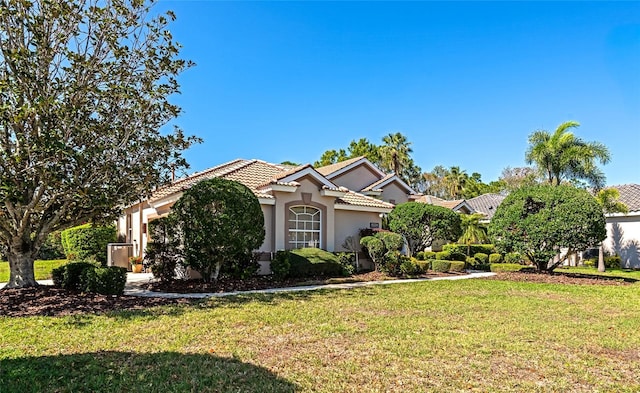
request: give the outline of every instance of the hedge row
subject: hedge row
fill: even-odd
[[[52,278],[55,286],[63,289],[97,293],[107,295],[122,295],[126,283],[127,273],[125,268],[112,266],[113,267],[100,267],[88,262],[74,262],[59,267],[52,270]]]
[[[89,224],[85,224],[79,226],[67,229],[61,232],[61,242],[67,258],[71,261],[80,261],[95,260],[104,266],[107,261],[107,244],[117,241],[116,230],[114,226],[106,226],[102,227]]]

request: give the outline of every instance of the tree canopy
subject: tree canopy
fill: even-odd
[[[563,181],[576,181],[585,180],[593,187],[597,189],[603,187],[605,183],[605,174],[597,167],[596,162],[603,164],[609,163],[610,154],[606,146],[598,142],[586,142],[574,135],[570,130],[579,127],[579,123],[574,121],[568,121],[559,125],[553,134],[545,130],[539,130],[532,133],[529,137],[529,147],[526,153],[525,157],[528,164],[535,164],[539,171],[549,184],[560,185]]]
[[[415,202],[408,202],[397,205],[389,215],[389,226],[392,231],[403,235],[408,244],[410,255],[412,255],[431,245],[434,240],[456,241],[461,235],[461,220],[459,215],[451,210],[443,207]]]
[[[0,172],[0,241],[5,247],[10,266],[10,277],[7,287],[35,286],[32,261],[49,233],[86,222],[112,220],[120,209],[135,202],[168,179],[172,171],[187,167],[180,153],[198,139],[185,137],[180,129],[161,133],[161,128],[180,113],[180,108],[168,101],[168,97],[180,91],[176,76],[193,63],[178,58],[180,48],[166,28],[174,16],[171,12],[150,18],[150,3],[144,0],[12,1],[0,1]]]
[[[216,280],[224,263],[234,262],[237,258],[248,255],[261,246],[265,238],[264,216],[258,200],[251,190],[239,182],[218,178],[200,182],[185,192],[172,208],[172,213],[183,240],[184,264],[191,267],[201,273],[205,281]]]
[[[505,252],[518,252],[528,257],[540,271],[551,271],[562,263],[562,259],[554,260],[564,249],[568,250],[565,255],[593,247],[606,238],[605,220],[601,207],[587,191],[566,185],[552,186],[547,184],[520,188],[507,196],[497,209],[489,225],[489,234],[498,248]]]

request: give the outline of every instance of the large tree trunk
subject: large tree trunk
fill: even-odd
[[[14,252],[10,251],[7,256],[9,260],[10,272],[9,280],[5,287],[6,288],[22,288],[39,286],[35,279],[34,270],[34,258],[30,252]]]
[[[604,261],[604,248],[602,244],[601,243],[599,247],[598,266],[598,271],[601,272],[605,272],[606,268]]]

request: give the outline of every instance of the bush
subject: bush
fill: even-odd
[[[424,260],[427,261],[432,259],[436,259],[436,255],[437,253],[433,251],[425,251],[424,254]]]
[[[127,272],[126,268],[113,266],[109,267],[92,267],[88,268],[83,271],[83,280],[85,284],[84,290],[88,292],[93,292],[106,295],[121,295],[123,294],[127,278]]]
[[[521,255],[519,253],[515,252],[511,252],[504,255],[504,263],[513,264],[521,264],[523,263],[523,259]]]
[[[438,260],[450,260],[451,258],[451,253],[448,251],[439,251],[441,252],[436,252],[436,256],[435,259]]]
[[[503,262],[503,258],[502,254],[497,253],[493,253],[489,255],[489,263],[491,264],[495,263],[499,263]]]
[[[388,274],[392,276],[400,276],[402,273],[400,266],[410,258],[402,254],[398,250],[393,250],[388,252],[384,255],[383,262],[380,268],[381,271]]]
[[[425,273],[429,270],[431,269],[431,265],[430,261],[421,261],[417,260],[413,262],[419,267],[421,273]]]
[[[449,271],[451,266],[451,262],[447,260],[441,260],[437,259],[435,260],[431,260],[431,269],[435,272],[440,272],[444,273]]]
[[[235,279],[246,279],[256,275],[260,266],[258,262],[259,253],[247,252],[249,253],[241,253],[227,263],[222,266],[220,273]]]
[[[403,276],[413,276],[421,274],[425,272],[422,267],[417,263],[415,263],[419,261],[414,261],[410,259],[406,259],[401,263],[400,267],[400,271]]]
[[[273,275],[278,279],[283,279],[288,277],[290,273],[289,251],[281,250],[276,252],[276,253],[270,264],[270,267]]]
[[[476,253],[475,255],[474,253],[474,257],[480,264],[484,264],[488,263],[489,259],[489,257],[487,254],[483,253]]]
[[[604,258],[605,267],[608,268],[620,268],[621,266],[621,257],[616,255],[614,256],[608,256]]]
[[[425,252],[423,251],[419,251],[416,255],[416,259],[422,261],[426,260],[425,259]]]
[[[490,267],[490,271],[493,272],[512,272],[519,271],[524,268],[526,267],[520,264],[504,263],[500,263],[498,264],[491,264]]]
[[[96,267],[94,264],[86,262],[72,262],[54,269],[52,271],[52,278],[55,286],[61,288],[68,290],[85,290],[86,286],[85,277],[85,270],[92,269]]]
[[[460,253],[467,255],[467,251],[471,254],[468,256],[474,255],[477,253],[483,253],[488,254],[495,253],[496,249],[495,245],[491,244],[473,244],[469,245],[463,244],[452,243],[450,244],[443,245],[443,251],[455,252]]]
[[[337,254],[338,259],[340,264],[343,268],[344,275],[349,276],[355,272],[356,268],[355,262],[356,262],[355,254],[351,252],[342,252]]]
[[[598,260],[596,259],[590,258],[592,259],[587,259],[583,260],[583,265],[589,267],[593,267],[597,266],[598,262]]]
[[[65,259],[66,255],[63,248],[61,240],[61,232],[59,231],[48,234],[46,241],[41,247],[35,259],[44,260],[54,260]]]
[[[455,261],[466,261],[467,255],[456,251],[457,252],[450,252],[450,260]]]
[[[450,261],[450,266],[449,271],[452,272],[463,272],[465,268],[465,262],[461,261]]]
[[[114,226],[92,226],[92,224],[85,224],[77,227],[70,228],[61,232],[61,241],[66,255],[69,260],[73,260],[84,261],[94,259],[104,266],[107,261],[107,244],[117,241],[116,230]]]
[[[179,247],[179,238],[175,224],[170,215],[169,217],[159,218],[148,223],[148,229],[150,241],[147,246],[143,263],[146,268],[150,269],[154,276],[164,282],[168,282],[176,278],[176,269],[181,262],[182,256]]]

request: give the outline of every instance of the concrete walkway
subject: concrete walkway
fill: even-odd
[[[128,273],[124,294],[133,296],[150,297],[175,298],[203,298],[232,296],[244,294],[271,294],[287,292],[297,292],[318,290],[325,289],[346,289],[376,285],[386,285],[408,283],[427,281],[450,280],[459,280],[488,277],[495,275],[495,273],[487,272],[472,272],[466,275],[462,275],[415,279],[407,279],[374,281],[334,284],[329,284],[266,289],[260,290],[240,291],[217,293],[168,293],[148,291],[142,288],[142,284],[148,283],[155,280],[151,273]],[[38,280],[39,283],[45,285],[53,285],[52,280]],[[6,284],[0,282],[0,289]]]

